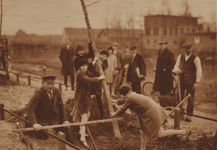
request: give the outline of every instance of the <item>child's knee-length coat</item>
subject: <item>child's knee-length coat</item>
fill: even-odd
[[[134,92],[130,92],[130,93],[126,95],[125,101],[123,106],[117,110],[117,115],[119,115],[125,112],[128,108],[137,113],[140,118],[141,123],[141,127],[144,132],[150,137],[152,137],[160,128],[165,120],[167,116],[167,114],[165,110],[150,98],[141,94],[138,94]]]

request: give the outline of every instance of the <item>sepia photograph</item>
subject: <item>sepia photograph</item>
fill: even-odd
[[[0,150],[140,150],[217,150],[217,59],[216,38],[217,0],[0,0]]]

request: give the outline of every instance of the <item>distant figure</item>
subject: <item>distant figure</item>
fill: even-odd
[[[127,75],[127,82],[131,82],[132,84],[132,91],[137,92],[135,93],[141,94],[141,81],[144,80],[146,73],[146,65],[142,56],[143,55],[141,55],[137,53],[137,49],[136,46],[132,46],[131,49],[132,56],[131,59],[128,70]]]
[[[180,78],[181,94],[181,99],[183,99],[185,95],[184,95],[186,90],[186,95],[191,94],[191,96],[189,99],[188,97],[187,113],[193,114],[194,104],[195,91],[201,79],[202,75],[202,70],[200,58],[192,53],[192,48],[193,44],[188,42],[187,42],[182,45],[182,46],[185,50],[185,54],[180,54],[178,57],[174,68],[173,71],[176,74],[180,74]],[[189,114],[184,121],[190,122],[191,121],[191,117]]]
[[[69,124],[69,123],[66,118],[64,105],[63,102],[61,95],[58,89],[54,87],[55,76],[44,76],[43,78],[42,76],[43,85],[42,87],[35,91],[34,95],[33,96],[29,102],[27,109],[28,113],[28,118],[30,123],[34,128],[36,130],[35,135],[38,139],[47,139],[48,135],[42,131],[38,131],[42,129],[42,126],[52,125],[65,124]],[[60,131],[65,132],[67,141],[72,142],[71,136],[70,138],[70,132],[68,128],[55,128],[56,131]]]
[[[155,91],[159,91],[161,95],[165,95],[170,96],[170,92],[172,91],[173,87],[173,83],[172,70],[175,64],[175,58],[173,53],[169,50],[168,51],[167,44],[168,44],[167,41],[163,40],[162,40],[158,43],[160,46],[160,50],[158,54],[156,69],[155,79],[153,89]]]
[[[186,135],[187,140],[191,132],[190,130],[171,130],[173,129],[164,130],[162,126],[163,124],[166,120],[167,116],[167,112],[153,100],[149,97],[139,94],[136,93],[131,90],[130,86],[126,85],[121,85],[120,88],[119,92],[123,97],[125,99],[119,100],[113,100],[113,104],[115,101],[119,104],[123,104],[116,112],[112,112],[110,113],[112,117],[120,115],[124,113],[128,108],[134,112],[138,115],[141,128],[140,132],[141,136],[141,146],[140,150],[144,150],[146,149],[147,137],[151,138],[155,134],[157,133],[159,138],[175,135]]]
[[[7,40],[6,36],[3,35],[1,38],[1,43],[2,47],[0,49],[1,49],[0,52],[2,49],[2,62],[3,68],[6,72],[7,76],[11,70],[11,61],[13,56],[13,52],[8,43],[8,38]]]
[[[114,50],[112,47],[109,47],[107,50],[109,54],[109,56],[107,60],[108,62],[108,67],[106,68],[104,74],[105,72],[106,82],[111,90],[111,92],[110,90],[111,95],[115,95],[115,87],[114,82],[115,68],[117,68],[117,59],[115,55],[113,54]]]
[[[66,44],[61,50],[60,55],[59,57],[62,63],[61,74],[62,75],[64,75],[64,82],[66,89],[68,88],[67,81],[67,77],[70,76],[71,76],[71,88],[72,86],[71,90],[74,90],[74,64],[73,60],[74,54],[74,50],[69,39],[68,38],[65,40]]]

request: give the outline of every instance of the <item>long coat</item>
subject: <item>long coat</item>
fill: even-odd
[[[58,124],[66,120],[64,105],[59,91],[57,88],[54,88],[53,93],[53,101],[52,103],[47,93],[44,88],[45,87],[42,87],[36,91],[35,92],[28,105],[28,117],[31,125],[34,125],[35,123],[39,123],[43,125],[54,124]]]
[[[128,70],[127,75],[127,82],[140,82],[140,81],[145,79],[143,78],[139,78],[139,77],[136,71],[137,67],[139,68],[140,74],[141,76],[141,74],[145,76],[146,74],[146,65],[142,56],[143,55],[141,55],[137,53],[133,59],[133,61],[131,56],[131,59]]]
[[[73,60],[74,54],[74,50],[70,45],[70,49],[68,51],[66,47],[65,45],[65,47],[61,49],[60,55],[59,57],[62,63],[61,74],[62,75],[74,75],[74,64]]]
[[[173,88],[173,83],[172,70],[175,64],[175,60],[174,55],[172,52],[167,49],[166,48],[162,54],[161,55],[159,50],[159,52],[157,62],[155,78],[153,89],[153,90],[163,92],[170,92]],[[165,68],[165,72],[164,70]]]
[[[164,122],[167,116],[167,114],[165,110],[150,98],[141,94],[138,94],[134,92],[129,92],[126,96],[124,104],[117,110],[116,115],[119,115],[125,112],[128,108],[137,114],[138,114],[139,118],[140,118],[140,122],[142,130],[150,137],[152,137],[160,128]]]
[[[99,82],[98,77],[88,77],[93,75],[89,75],[89,72],[83,73],[78,70],[76,74],[77,74],[77,81],[75,95],[74,99],[75,101],[72,116],[79,114],[83,114],[88,112],[90,108],[90,83]]]
[[[115,68],[117,68],[117,59],[115,55],[113,53],[111,56],[110,54],[107,60],[108,62],[108,67],[105,69],[104,74],[105,72],[106,82],[109,83],[113,83],[114,81],[114,76]]]

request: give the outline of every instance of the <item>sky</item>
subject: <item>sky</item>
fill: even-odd
[[[63,31],[64,27],[86,28],[86,24],[84,18],[83,10],[82,9],[80,0],[3,0],[3,19],[2,34],[11,35],[15,35],[20,28],[28,34],[32,34],[47,35],[57,34],[61,35]],[[184,14],[186,1],[189,5],[189,11],[193,17],[199,17],[199,22],[212,22],[216,20],[216,0],[100,0],[99,2],[87,7],[90,23],[92,28],[104,28],[109,27],[109,28],[117,26],[118,19],[120,21],[120,25],[124,28],[143,28],[144,16],[150,14],[154,15],[157,14],[163,14],[180,15]],[[94,2],[99,0],[85,0],[86,5],[92,4]],[[133,20],[134,24],[129,24],[129,19]]]

